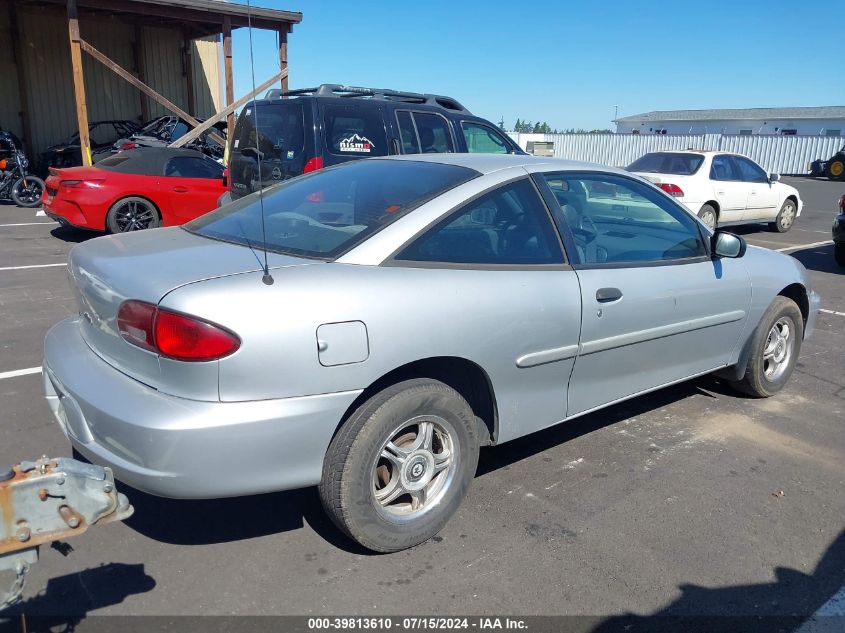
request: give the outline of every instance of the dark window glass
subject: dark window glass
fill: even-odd
[[[462,127],[463,133],[467,144],[468,152],[473,153],[483,153],[506,154],[512,150],[502,135],[489,127],[481,124],[468,122],[463,122]]]
[[[380,110],[374,107],[369,108],[340,105],[325,105],[324,112],[325,138],[330,153],[337,155],[368,157],[369,156],[383,156],[388,154],[387,140]]]
[[[402,144],[402,153],[409,154],[420,153],[419,145],[413,121],[409,112],[405,111],[398,111],[397,116]]]
[[[710,179],[718,181],[737,181],[741,180],[737,167],[731,157],[726,155],[718,155],[713,158],[710,173]]]
[[[627,167],[627,171],[643,173],[655,173],[681,175],[691,175],[697,172],[704,160],[704,156],[699,154],[664,152],[647,153]]]
[[[555,264],[564,262],[563,255],[553,227],[545,207],[531,183],[526,179],[499,188],[472,202],[423,235],[395,258],[401,260],[469,264]]]
[[[369,160],[349,162],[340,167],[330,168],[290,180],[264,193],[263,204],[267,246],[269,250],[303,256],[333,258],[346,251],[426,201],[479,175],[476,171],[458,166],[406,161]],[[256,192],[187,224],[186,229],[207,237],[249,246],[262,245],[262,204]]]
[[[233,146],[234,152],[241,152],[247,148],[257,148],[262,154],[262,158],[273,160],[289,159],[290,152],[297,159],[302,152],[304,145],[304,125],[302,104],[295,101],[287,103],[276,103],[260,105],[251,104],[244,108],[238,119]]]
[[[413,115],[416,126],[422,153],[444,153],[454,151],[452,139],[447,121],[440,115],[427,113],[414,112]]]
[[[223,167],[213,160],[187,156],[169,158],[165,168],[165,176],[172,177],[194,178],[217,179],[222,178]]]
[[[179,119],[169,130],[169,140],[173,141],[177,140],[187,133],[190,127],[184,122]]]
[[[746,182],[759,183],[768,182],[768,176],[764,170],[747,158],[736,156],[732,158],[738,166],[741,177],[742,180]]]
[[[559,205],[551,214],[563,231],[566,226],[571,233],[581,262],[588,264],[619,263],[649,263],[703,256],[707,251],[698,229],[696,220],[687,212],[649,185],[607,174],[579,174],[562,172],[555,174],[543,174]]]

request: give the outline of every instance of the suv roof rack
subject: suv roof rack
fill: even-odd
[[[390,89],[349,86],[337,84],[323,84],[317,87],[283,91],[279,89],[268,90],[265,96],[266,99],[277,99],[288,96],[307,96],[349,98],[368,98],[438,106],[449,110],[469,112],[462,104],[455,99],[447,96],[399,91]]]

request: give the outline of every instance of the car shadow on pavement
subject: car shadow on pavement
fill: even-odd
[[[690,584],[678,586],[681,594],[676,600],[661,610],[646,616],[626,614],[609,618],[593,629],[592,633],[616,633],[623,630],[629,633],[657,633],[682,631],[686,633],[763,633],[795,631],[845,584],[845,530],[831,544],[811,573],[785,567],[775,567],[772,582],[711,588]],[[821,614],[811,631],[845,631],[845,615]],[[816,529],[808,524],[805,529]]]
[[[56,238],[69,243],[80,243],[102,235],[101,233],[65,226],[58,226],[50,231],[51,235]]]
[[[796,259],[802,263],[808,270],[836,274],[845,274],[845,267],[840,267],[836,262],[834,256],[834,244],[827,244],[825,245],[809,248],[789,253]]]
[[[51,631],[65,633],[75,630],[90,612],[121,603],[130,596],[151,591],[156,585],[154,578],[147,574],[142,564],[107,563],[103,565],[51,579],[38,594],[15,605],[0,615],[0,630],[9,631],[23,630],[31,632]]]

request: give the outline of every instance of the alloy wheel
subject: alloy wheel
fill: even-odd
[[[787,317],[780,317],[773,325],[767,337],[763,352],[763,372],[767,380],[775,381],[786,371],[790,364],[794,348],[795,339],[793,334],[794,330],[792,320]]]
[[[127,232],[147,229],[151,227],[154,223],[156,216],[154,209],[149,205],[140,201],[131,200],[118,207],[115,211],[115,222],[120,232]]]

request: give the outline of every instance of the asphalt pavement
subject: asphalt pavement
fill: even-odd
[[[845,192],[845,183],[786,177],[801,191],[806,207],[793,229],[785,234],[769,233],[764,225],[738,228],[750,243],[786,251],[806,265],[824,304],[814,336],[805,342],[789,386],[770,400],[741,397],[710,376],[647,395],[501,446],[483,450],[478,474],[462,507],[438,537],[411,550],[389,555],[368,554],[343,537],[323,514],[315,488],[218,502],[163,500],[123,487],[137,510],[128,522],[100,527],[73,541],[69,557],[47,548],[31,574],[22,609],[31,614],[367,614],[371,615],[446,614],[685,615],[810,615],[845,586],[845,310],[845,270],[835,265],[829,235],[837,197]],[[0,205],[0,463],[71,452],[43,400],[40,374],[9,374],[40,366],[42,338],[51,325],[76,311],[62,265],[74,244],[91,236],[59,227],[34,211]]]

